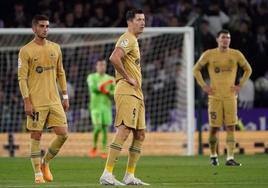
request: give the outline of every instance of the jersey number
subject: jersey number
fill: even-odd
[[[32,117],[33,121],[38,121],[39,119],[39,112],[33,112],[33,116]]]

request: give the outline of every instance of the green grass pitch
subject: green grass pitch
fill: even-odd
[[[268,155],[257,155],[249,156],[239,155],[236,159],[243,164],[241,167],[228,167],[224,165],[225,158],[220,156],[220,166],[214,167],[210,166],[208,158],[204,156],[186,157],[172,156],[174,157],[141,157],[137,169],[136,176],[151,184],[151,187],[159,187],[163,188],[167,187],[186,188],[268,188]],[[85,157],[58,157],[52,161],[50,166],[55,181],[41,185],[35,185],[33,182],[33,174],[31,164],[29,158],[0,158],[0,187],[18,188],[45,187],[59,188],[70,187],[84,188],[89,187],[105,187],[98,184],[98,180],[103,170],[105,160],[98,158],[93,159]],[[127,158],[122,156],[117,163],[114,172],[116,177],[121,180],[124,174]]]

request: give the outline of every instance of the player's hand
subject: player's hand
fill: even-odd
[[[214,95],[215,94],[215,90],[208,85],[205,85],[203,88],[204,92],[205,92],[209,95]]]
[[[24,101],[24,109],[27,115],[31,116],[35,115],[33,113],[33,108],[31,102],[29,98],[25,98]]]
[[[64,111],[68,111],[69,107],[69,99],[63,99],[62,103],[64,110]]]
[[[135,90],[136,89],[138,88],[138,84],[136,80],[132,78],[128,78],[130,79],[127,79],[127,81],[130,85],[134,86]]]
[[[233,87],[232,85],[231,90],[237,94],[240,92],[241,88],[241,86],[237,85],[234,86]]]

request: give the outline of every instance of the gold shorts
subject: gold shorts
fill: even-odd
[[[144,101],[134,96],[130,95],[115,95],[116,114],[115,121],[115,125],[116,127],[123,124],[124,125],[131,128],[138,129],[144,129],[146,128],[145,121],[145,114]]]
[[[55,104],[55,105],[36,107],[34,107],[34,116],[27,116],[27,129],[30,130],[42,131],[44,127],[45,123],[47,126],[47,128],[56,127],[67,127],[67,119],[62,105],[60,104]]]
[[[208,112],[209,122],[210,126],[215,127],[220,127],[223,125],[228,126],[237,124],[237,100],[236,98],[226,99],[219,99],[209,98],[208,103]]]

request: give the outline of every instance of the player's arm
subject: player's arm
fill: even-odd
[[[214,93],[213,89],[208,85],[206,83],[203,78],[201,71],[204,66],[208,63],[207,56],[207,52],[208,51],[204,52],[196,63],[193,68],[193,74],[196,79],[196,80],[198,84],[204,91],[210,95],[213,95]]]
[[[33,116],[33,109],[32,104],[30,100],[29,95],[28,83],[27,82],[28,78],[29,66],[28,68],[29,58],[28,53],[23,49],[21,49],[19,53],[18,64],[18,78],[20,91],[22,95],[24,102],[24,109],[27,115]]]
[[[242,87],[249,78],[252,72],[252,69],[250,65],[242,53],[240,51],[240,58],[239,62],[238,62],[240,66],[243,70],[244,72],[242,77],[239,82],[239,86]]]
[[[66,112],[69,108],[69,102],[67,90],[67,86],[65,72],[63,66],[62,59],[62,55],[60,47],[58,45],[58,52],[59,56],[57,64],[57,79],[61,90],[63,95],[63,107]]]
[[[132,85],[136,88],[137,88],[137,81],[129,76],[123,65],[122,61],[122,57],[123,58],[125,54],[124,50],[120,47],[116,47],[112,53],[109,59],[113,65],[114,67],[122,76],[128,83]]]
[[[239,50],[238,52],[239,58],[238,63],[239,65],[243,70],[244,71],[242,77],[239,82],[239,84],[232,87],[232,90],[237,93],[239,93],[240,89],[242,88],[245,83],[249,78],[252,72],[251,66],[250,65],[244,56]]]

